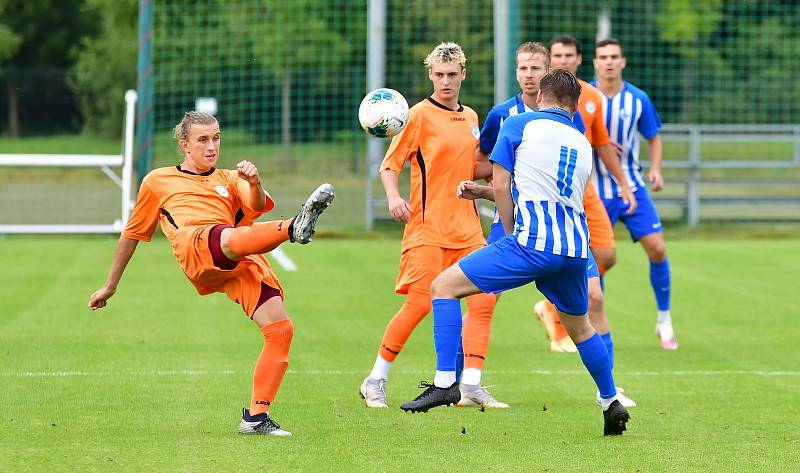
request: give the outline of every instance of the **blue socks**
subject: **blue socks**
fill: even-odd
[[[458,347],[457,351],[456,366],[456,382],[460,382],[464,367],[464,360],[463,343],[461,338],[460,338]]]
[[[455,299],[432,299],[433,315],[433,332],[435,349],[437,357],[436,371],[444,371],[455,372],[457,365],[457,353],[461,341],[462,325],[461,305],[459,300]]]
[[[665,258],[662,262],[650,262],[650,279],[657,303],[657,309],[660,311],[666,311],[670,310],[670,272],[668,259]]]
[[[611,365],[606,347],[600,335],[595,333],[592,337],[576,344],[580,356],[583,363],[595,382],[602,398],[607,399],[612,398],[616,393],[616,389],[611,370]]]
[[[614,366],[614,347],[610,331],[605,334],[600,335],[600,336],[606,347],[608,353],[609,361],[612,371]]]

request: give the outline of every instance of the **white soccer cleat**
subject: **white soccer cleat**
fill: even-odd
[[[655,331],[660,341],[660,348],[667,350],[678,350],[678,343],[671,322],[663,322],[661,323],[657,323],[655,327]]]
[[[461,400],[457,403],[457,407],[478,407],[482,409],[491,408],[503,409],[510,408],[508,404],[498,401],[483,387],[479,385],[472,385],[460,383]]]
[[[368,377],[367,377],[360,387],[359,392],[360,396],[364,399],[367,407],[374,408],[388,408],[385,389],[386,381],[385,379],[374,380]]]
[[[623,407],[636,407],[637,405],[635,401],[628,397],[624,395],[624,389],[620,388],[621,387],[616,387],[617,395],[617,400],[621,403]],[[596,394],[596,403],[602,407],[602,403],[601,398],[599,391]]]
[[[237,431],[243,434],[265,435],[276,436],[291,436],[291,433],[283,429],[270,417],[268,413],[263,413],[251,416],[248,409],[245,408]]]
[[[331,203],[335,196],[334,187],[330,184],[324,183],[315,190],[301,207],[301,209],[292,222],[292,226],[293,230],[290,236],[291,242],[297,242],[301,244],[306,244],[310,242],[314,233],[317,219],[322,213]]]

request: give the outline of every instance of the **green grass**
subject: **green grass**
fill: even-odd
[[[235,432],[240,408],[249,402],[251,370],[262,344],[258,330],[225,295],[198,296],[183,276],[164,240],[141,246],[108,309],[94,313],[85,309],[88,296],[104,279],[115,243],[112,238],[10,237],[0,243],[2,294],[0,301],[0,471],[484,471],[642,471],[799,471],[800,413],[797,403],[800,380],[796,354],[800,239],[725,239],[718,236],[713,240],[667,239],[673,277],[673,312],[681,349],[670,353],[659,350],[652,331],[655,311],[647,276],[647,264],[639,247],[620,240],[618,265],[607,277],[607,308],[613,323],[616,347],[616,380],[639,404],[623,438],[602,438],[600,413],[593,400],[594,386],[575,355],[548,353],[542,329],[530,311],[539,294],[531,286],[508,293],[498,305],[484,379],[497,397],[513,406],[505,412],[438,408],[425,415],[403,414],[396,405],[417,395],[419,379],[430,379],[434,365],[430,317],[420,325],[393,369],[388,390],[392,409],[366,410],[355,391],[372,364],[385,324],[404,300],[392,292],[400,241],[320,239],[307,246],[285,248],[301,269],[295,273],[279,272],[296,330],[290,366],[272,415],[295,436],[283,439],[242,437]]]

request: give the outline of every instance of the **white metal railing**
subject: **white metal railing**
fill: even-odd
[[[0,224],[0,234],[13,233],[120,233],[127,223],[132,207],[131,195],[132,183],[133,140],[134,136],[135,108],[138,94],[133,89],[125,92],[125,111],[122,153],[118,155],[68,154],[0,154],[0,166],[32,167],[99,167],[121,190],[121,205],[120,218],[107,224]],[[112,168],[120,168],[120,175],[116,174]]]

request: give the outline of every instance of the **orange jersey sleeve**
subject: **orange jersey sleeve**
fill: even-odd
[[[135,206],[131,213],[130,217],[124,230],[122,236],[129,239],[141,241],[150,241],[159,218],[159,199],[150,186],[150,173],[143,180],[139,190]]]
[[[603,105],[604,101],[602,97],[602,93],[590,84],[581,80],[581,92],[578,105],[579,111],[586,127],[586,131],[585,135],[593,147],[597,147],[607,144],[610,140],[607,128],[604,121]]]
[[[412,212],[405,228],[402,249],[426,245],[457,249],[485,244],[475,202],[456,197],[456,190],[460,181],[472,179],[475,165],[475,151],[478,145],[479,131],[477,114],[468,107],[460,106],[458,110],[451,110],[429,98],[412,107],[408,127],[392,141],[381,168],[399,172],[406,161],[410,159],[410,191],[409,202]]]

